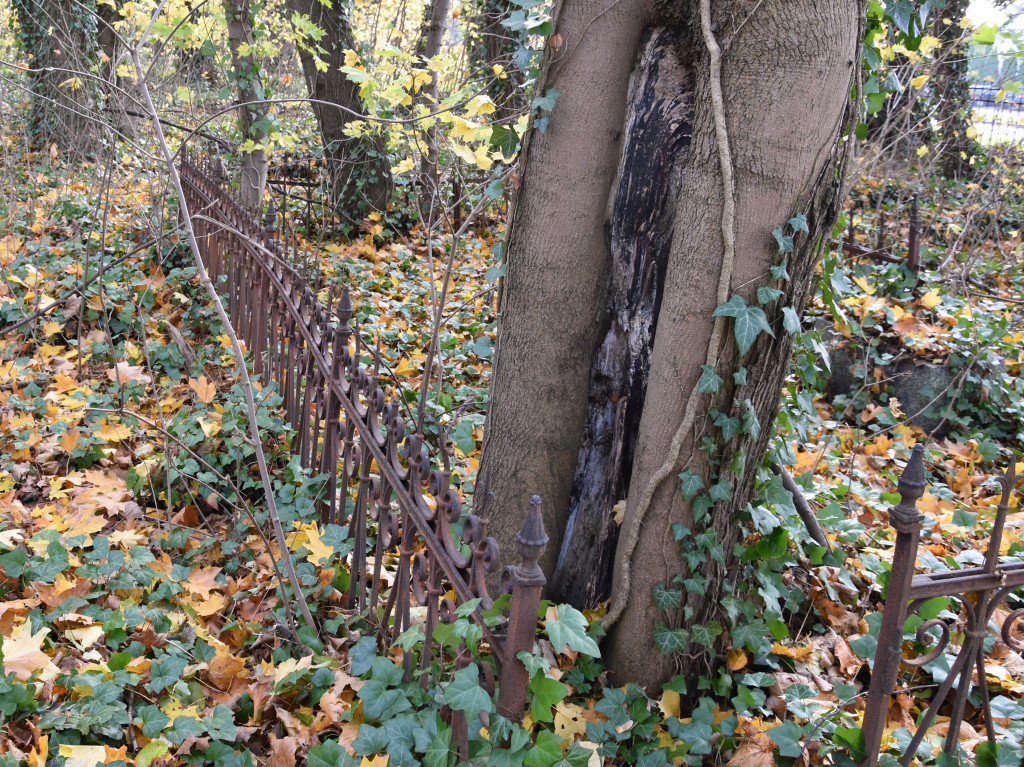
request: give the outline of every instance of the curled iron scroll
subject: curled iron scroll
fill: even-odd
[[[1016,652],[1020,653],[1024,653],[1024,640],[1012,634],[1013,625],[1024,618],[1024,608],[1013,611],[1006,617],[1001,628],[1001,638],[1006,645]]]
[[[923,655],[913,658],[903,658],[904,663],[909,666],[917,668],[926,665],[937,658],[944,650],[949,643],[951,632],[950,627],[944,620],[936,618],[923,622],[917,629],[915,638],[918,643],[927,647],[935,644],[928,652]],[[938,627],[942,630],[936,643],[936,636],[928,631],[934,627]]]

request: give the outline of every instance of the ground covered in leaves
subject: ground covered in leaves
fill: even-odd
[[[415,648],[416,635],[382,656],[361,619],[341,608],[350,543],[341,527],[315,522],[315,484],[288,455],[287,434],[272,391],[261,391],[260,416],[290,546],[282,553],[268,538],[229,347],[174,235],[148,245],[147,238],[169,226],[150,182],[128,164],[115,168],[108,205],[98,205],[99,168],[69,169],[57,158],[8,158],[4,237],[0,242],[0,496],[0,627],[3,661],[0,695],[0,764],[133,765],[443,765],[456,763],[451,729],[442,710],[489,714],[487,728],[472,727],[471,752],[477,763],[550,767],[557,765],[724,763],[736,767],[849,762],[855,755],[893,537],[887,518],[898,473],[914,444],[926,440],[930,486],[920,505],[928,517],[918,568],[937,571],[975,564],[986,544],[999,492],[991,480],[1022,446],[1021,209],[986,209],[985,194],[939,186],[924,204],[926,264],[939,266],[965,218],[988,218],[986,233],[969,242],[970,262],[916,276],[899,266],[843,261],[835,252],[825,260],[822,290],[805,317],[772,456],[796,477],[826,533],[832,552],[813,544],[790,496],[766,470],[751,511],[748,570],[753,593],[725,600],[731,623],[716,630],[727,639],[721,670],[696,694],[673,683],[652,698],[636,687],[608,688],[598,655],[596,614],[546,606],[531,667],[531,711],[521,727],[497,716],[472,667],[444,666],[422,684],[404,679],[402,659]],[[417,228],[401,236],[368,219],[361,238],[322,246],[328,273],[354,287],[361,334],[381,338],[394,384],[414,407],[422,382],[430,302],[440,286]],[[455,482],[469,488],[476,469],[494,331],[492,307],[498,271],[489,254],[501,227],[483,225],[462,244],[442,332],[443,382],[430,388],[428,409],[435,429],[450,426],[462,458]],[[974,698],[960,736],[966,757],[990,764],[1015,763],[1024,730],[1024,659],[992,634],[987,674],[996,720],[979,722]],[[951,399],[937,389],[925,410],[940,409],[942,438],[928,438],[888,382],[903,362],[944,368]],[[897,691],[887,747],[897,748],[948,669],[955,644]],[[902,183],[863,180],[852,215],[858,238],[874,242],[880,211],[898,211],[908,187],[926,182],[908,176]],[[292,555],[323,629],[296,628],[281,596],[277,562]],[[1014,496],[1000,554],[1024,553],[1024,517]],[[472,630],[463,613],[440,640],[454,650]],[[959,606],[937,599],[907,629],[926,617],[958,618]],[[918,760],[933,764],[944,725],[941,715]],[[845,358],[855,383],[839,391],[833,366]],[[982,747],[988,725],[997,728],[1000,751]],[[997,165],[985,184],[1014,183]]]

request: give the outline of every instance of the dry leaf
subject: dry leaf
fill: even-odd
[[[203,374],[198,380],[190,378],[188,382],[189,387],[195,392],[201,403],[210,404],[215,397],[217,389],[210,380]]]

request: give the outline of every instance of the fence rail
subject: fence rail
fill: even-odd
[[[537,562],[548,540],[542,524],[539,498],[534,497],[517,540],[522,564],[505,568],[501,583],[512,596],[507,618],[498,626],[489,625],[483,614],[495,604],[488,591],[486,577],[500,566],[499,546],[487,533],[488,507],[494,503],[483,481],[478,484],[473,512],[464,512],[458,488],[453,487],[448,439],[443,432],[431,458],[423,431],[408,431],[400,401],[386,396],[381,377],[381,348],[368,349],[352,325],[353,311],[348,289],[328,289],[316,258],[300,249],[296,239],[280,234],[274,210],[268,211],[266,226],[231,196],[216,155],[182,151],[180,170],[188,209],[196,231],[204,264],[226,297],[232,323],[253,356],[253,371],[278,387],[287,420],[296,433],[291,448],[306,467],[328,478],[321,502],[321,521],[345,526],[354,546],[349,558],[350,584],[343,602],[376,626],[380,642],[386,647],[412,626],[411,608],[415,602],[426,610],[420,668],[425,670],[443,649],[432,640],[437,624],[454,620],[456,607],[480,599],[470,618],[481,627],[498,671],[498,713],[517,720],[524,714],[528,674],[516,653],[532,650],[544,577]],[[468,729],[460,711],[451,714],[459,755],[468,757]],[[397,571],[391,588],[382,588],[382,568],[387,553],[397,553]],[[485,661],[480,664],[481,679],[494,681],[494,670]],[[406,681],[413,675],[409,654],[404,659]],[[368,547],[368,532],[377,532],[372,552]],[[317,296],[326,291],[329,299],[323,304]],[[455,600],[442,598],[449,588]]]

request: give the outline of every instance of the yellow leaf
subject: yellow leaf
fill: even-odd
[[[115,546],[122,546],[126,549],[144,544],[148,539],[148,535],[135,530],[116,530],[109,537],[110,543]]]
[[[44,324],[42,329],[46,337],[49,337],[59,332],[64,328],[63,323],[59,323],[54,321],[51,321]]]
[[[221,431],[221,423],[217,421],[201,417],[197,417],[197,421],[206,437],[211,438]]]
[[[940,41],[937,37],[929,35],[925,35],[921,40],[918,47],[918,51],[925,56],[929,56],[935,48],[940,45]]]
[[[403,358],[395,369],[394,374],[403,377],[410,377],[418,372],[410,363],[407,359]]]
[[[868,295],[874,295],[875,291],[875,287],[870,285],[865,277],[855,277],[853,281],[862,291]]]
[[[678,692],[671,690],[664,690],[662,696],[661,700],[658,705],[660,709],[666,717],[681,717],[681,697]]]
[[[575,740],[577,736],[581,737],[585,735],[587,721],[584,716],[586,710],[580,706],[562,701],[555,706],[554,715],[554,732],[564,740],[571,742]]]
[[[39,672],[38,679],[42,681],[53,681],[61,671],[41,648],[43,642],[50,629],[44,628],[32,635],[31,623],[26,621],[14,630],[12,637],[3,637],[3,668],[5,674],[15,674],[20,681],[28,681],[34,673]]]
[[[922,145],[916,150],[916,154],[919,158],[925,155],[929,152],[928,146]]]
[[[920,303],[928,309],[932,309],[941,304],[942,300],[937,293],[939,293],[938,288],[933,289],[920,298]]]
[[[211,403],[215,396],[216,392],[216,388],[205,375],[201,375],[198,380],[190,378],[188,382],[189,387],[196,393],[200,401],[205,404]]]
[[[474,154],[477,166],[484,170],[490,169],[493,164],[493,160],[489,157],[487,146],[482,145],[476,149]]]
[[[345,66],[352,67],[356,67],[359,63],[359,57],[353,50],[347,49],[344,52],[345,62]]]
[[[972,140],[977,138],[978,132],[976,127],[972,125],[967,128],[965,132],[967,138]]]
[[[119,442],[129,438],[133,432],[126,426],[119,424],[104,423],[96,433],[100,438],[107,442]]]
[[[919,89],[927,82],[929,75],[921,75],[916,77],[911,80],[911,84],[914,88]]]
[[[311,528],[307,530],[307,540],[304,545],[309,552],[306,556],[307,561],[315,565],[320,565],[324,560],[328,560],[334,555],[334,548],[322,542],[319,528],[314,524]]]
[[[65,758],[65,767],[95,767],[106,762],[106,746],[70,745],[61,744],[59,748],[59,755]]]

